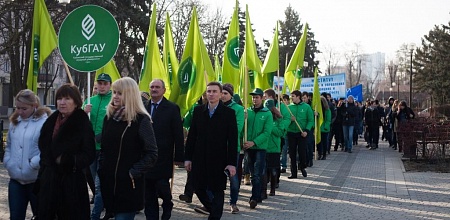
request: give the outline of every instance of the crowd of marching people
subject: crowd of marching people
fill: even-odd
[[[155,79],[149,84],[149,92],[140,92],[137,84],[132,78],[124,77],[113,82],[108,74],[102,72],[96,80],[96,94],[83,102],[78,88],[69,84],[61,86],[56,92],[55,99],[57,110],[52,113],[48,108],[41,106],[39,99],[31,90],[22,90],[15,96],[15,110],[10,119],[4,163],[10,177],[8,196],[11,219],[24,219],[29,202],[35,219],[108,219],[113,217],[118,220],[134,219],[136,212],[143,210],[147,219],[170,219],[173,207],[171,187],[175,165],[185,168],[188,173],[184,193],[178,196],[180,200],[190,203],[195,193],[201,203],[193,210],[209,215],[209,219],[220,219],[223,213],[226,187],[229,180],[229,211],[234,214],[240,211],[237,204],[241,182],[251,186],[251,195],[248,201],[248,208],[254,209],[269,196],[275,196],[280,183],[281,173],[286,173],[288,163],[290,167],[288,179],[297,179],[299,173],[306,179],[308,175],[307,168],[313,166],[314,154],[318,160],[325,160],[332,149],[352,153],[354,147],[363,136],[370,151],[378,148],[381,127],[381,139],[389,142],[390,147],[403,151],[396,134],[399,124],[415,117],[414,113],[406,104],[391,97],[383,108],[377,100],[367,100],[363,106],[350,96],[336,100],[326,93],[322,93],[320,98],[323,122],[318,129],[314,119],[319,115],[311,107],[312,93],[295,90],[288,95],[278,96],[275,90],[256,88],[248,94],[253,98],[247,110],[232,85],[215,82],[208,83],[205,93],[182,119],[179,107],[165,98],[166,86],[163,80]],[[320,130],[321,143],[314,143],[314,129]],[[162,214],[160,215],[158,198],[162,199]],[[89,198],[89,188],[93,197]]]

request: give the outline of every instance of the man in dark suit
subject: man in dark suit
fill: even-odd
[[[147,219],[159,219],[159,212],[158,195],[163,201],[162,205],[163,212],[161,219],[170,219],[173,205],[169,179],[173,177],[173,172],[174,160],[176,164],[182,164],[183,161],[184,141],[181,116],[179,107],[175,104],[167,100],[164,96],[166,90],[164,82],[160,79],[154,79],[150,84],[150,90],[151,100],[145,105],[152,118],[154,130],[158,148],[158,159],[156,164],[146,175],[145,200],[145,214]]]
[[[210,82],[207,86],[206,94],[207,94],[208,103],[204,105],[198,106],[194,109],[192,121],[186,143],[185,160],[185,169],[192,174],[194,188],[198,198],[204,206],[195,208],[195,211],[203,213],[209,213],[209,219],[220,219],[223,213],[224,197],[224,191],[226,187],[227,179],[227,175],[231,177],[235,175],[236,171],[237,145],[238,135],[236,118],[234,110],[225,106],[220,100],[222,93],[222,85],[217,82]],[[212,198],[207,195],[207,190],[211,192]]]

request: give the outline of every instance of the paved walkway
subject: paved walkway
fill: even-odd
[[[287,179],[288,173],[282,174],[280,186],[275,196],[271,196],[255,209],[250,211],[247,202],[250,196],[251,190],[250,186],[242,186],[238,206],[241,210],[239,214],[229,214],[229,206],[225,202],[223,219],[253,218],[258,219],[378,219],[450,219],[450,173],[412,172],[405,173],[403,165],[400,159],[401,155],[382,142],[379,149],[372,151],[368,150],[361,144],[355,147],[352,154],[339,151],[331,153],[325,161],[314,161],[314,166],[307,169],[308,177],[291,180]],[[188,204],[178,200],[178,195],[183,192],[186,175],[184,169],[176,169],[173,194],[175,204],[171,219],[203,219],[207,217],[193,211],[194,206],[201,204],[195,196],[192,204]],[[0,172],[0,219],[9,219],[7,191],[8,176],[2,165]],[[136,219],[145,219],[144,213],[136,215]],[[226,202],[229,198],[229,190],[226,190]],[[28,216],[32,216],[29,211]]]

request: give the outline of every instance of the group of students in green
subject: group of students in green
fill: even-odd
[[[280,165],[280,157],[285,140],[289,149],[291,175],[287,178],[292,179],[297,178],[298,168],[303,176],[307,177],[306,167],[312,166],[312,156],[314,148],[314,130],[315,114],[311,106],[311,97],[309,93],[296,90],[291,92],[291,96],[284,95],[283,100],[279,100],[274,89],[263,90],[258,87],[249,93],[252,97],[252,105],[244,111],[240,97],[235,93],[232,84],[224,83],[222,87],[222,103],[235,111],[238,136],[236,175],[229,176],[230,186],[230,212],[234,214],[239,213],[237,203],[240,185],[243,177],[249,174],[251,178],[252,192],[248,202],[250,209],[254,209],[259,203],[268,198],[266,195],[275,196],[275,192],[279,185],[280,175],[282,171]],[[321,126],[323,140],[318,146],[320,157],[325,160],[328,146],[328,134],[331,122],[331,113],[326,97],[321,97],[322,108],[324,116],[324,122]],[[179,195],[180,200],[190,203],[194,192],[192,175],[188,172],[184,194]],[[184,118],[183,125],[189,131],[194,109],[200,105],[208,105],[206,93],[190,110]],[[220,217],[222,213],[212,213],[211,208],[204,205],[193,209],[197,212],[210,215],[210,218]],[[247,125],[243,126],[246,119]]]

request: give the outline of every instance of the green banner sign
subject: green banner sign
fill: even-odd
[[[116,21],[110,12],[103,8],[95,5],[86,5],[78,8],[73,11],[66,17],[61,26],[59,33],[59,47],[61,55],[65,62],[73,69],[83,72],[88,72],[95,71],[108,63],[112,59],[116,52],[119,44],[119,29]]]

